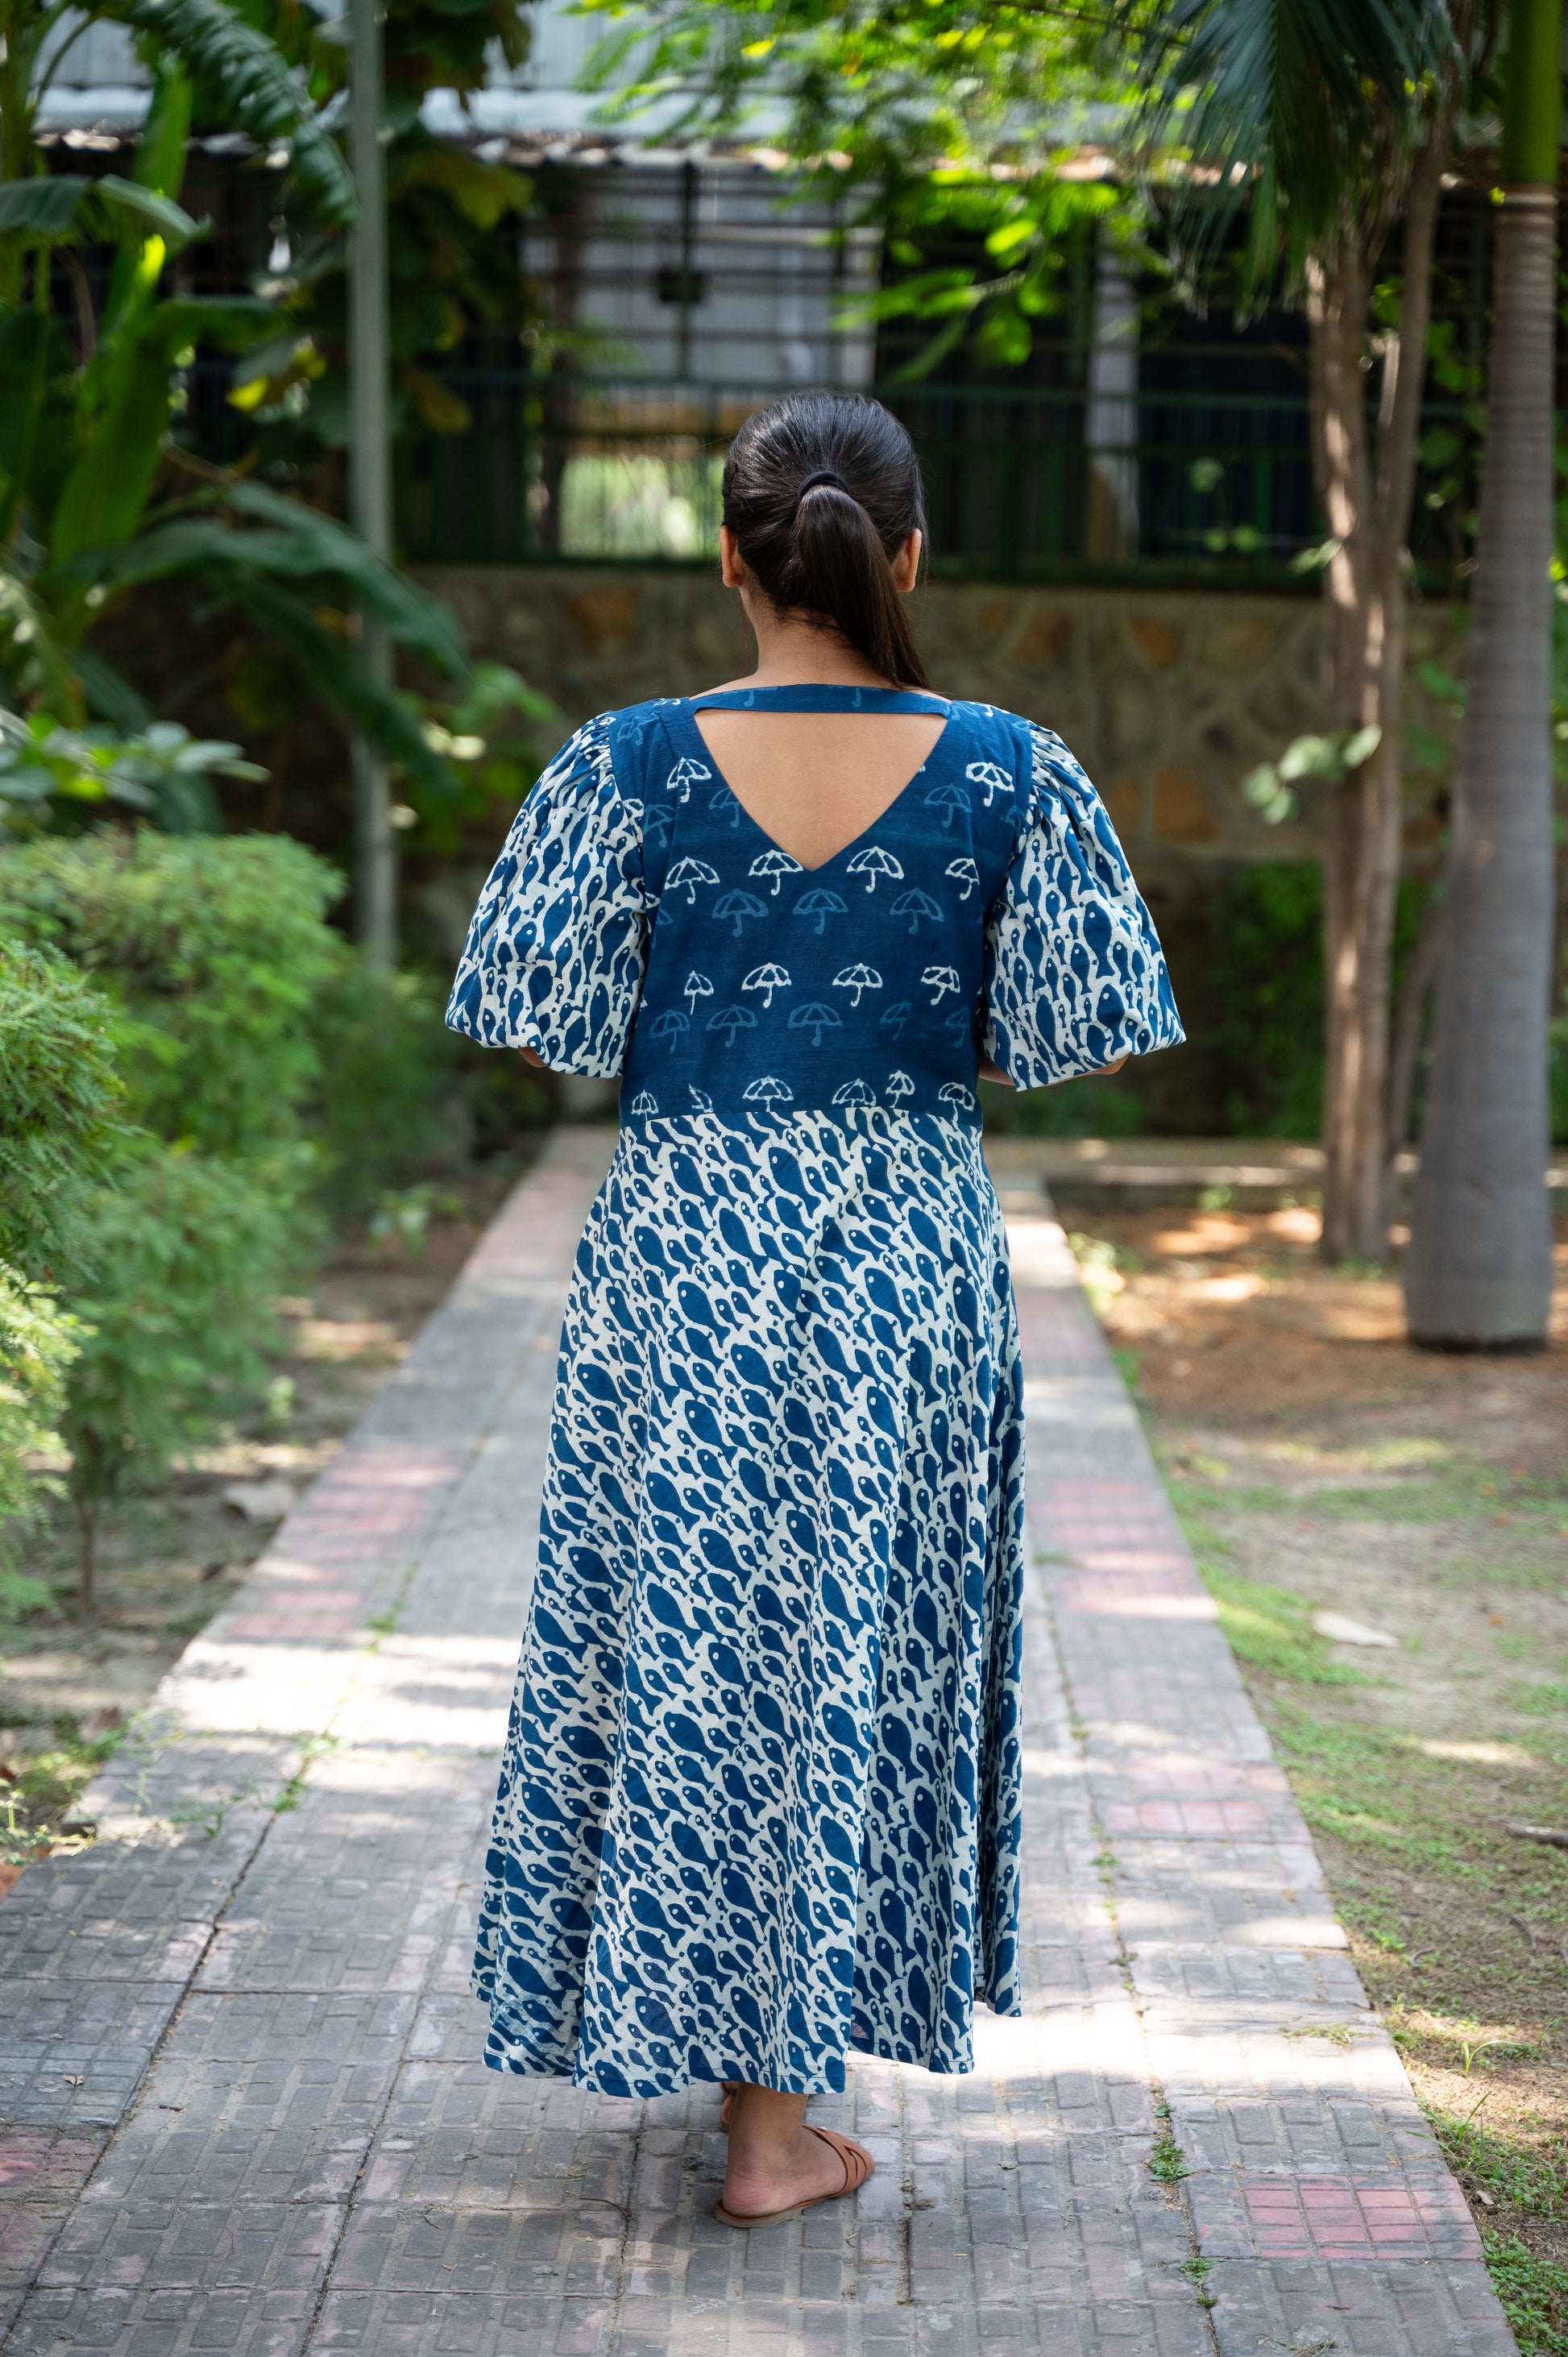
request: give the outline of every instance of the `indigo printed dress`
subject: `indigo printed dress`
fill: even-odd
[[[473,1986],[490,2008],[489,2063],[639,2096],[726,2077],[800,2093],[842,2089],[848,2049],[945,2072],[971,2069],[973,2001],[1017,2012],[1023,1397],[1000,1210],[981,1155],[977,1053],[1032,1088],[1182,1038],[1157,938],[1101,802],[1059,738],[999,710],[908,694],[825,687],[736,691],[608,713],[579,729],[531,793],[478,904],[447,1020],[487,1046],[531,1046],[556,1071],[622,1078],[620,1143],[578,1249],[564,1322],[537,1564],[489,1848]],[[837,856],[807,872],[742,809],[701,737],[699,708],[944,713],[938,745],[890,808]]]

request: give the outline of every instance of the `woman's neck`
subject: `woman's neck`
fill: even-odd
[[[757,642],[757,664],[747,677],[723,683],[723,689],[820,684],[885,687],[891,683],[834,630],[789,618],[747,613]]]

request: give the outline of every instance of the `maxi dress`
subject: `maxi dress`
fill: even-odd
[[[621,1078],[619,1144],[577,1250],[565,1314],[532,1593],[496,1804],[473,1981],[491,2017],[486,2061],[628,2096],[725,2078],[805,2093],[842,2090],[849,2049],[943,2072],[971,2070],[973,2003],[1018,2011],[1023,1403],[1014,1308],[1000,1209],[982,1156],[977,1055],[1030,1089],[1182,1038],[1159,942],[1102,804],[1059,738],[1004,711],[915,694],[821,686],[664,699],[599,716],[578,730],[531,792],[478,901],[446,1019],[486,1046],[531,1047],[555,1071]],[[942,714],[940,739],[893,804],[835,857],[809,871],[768,838],[729,790],[696,725],[700,709]]]

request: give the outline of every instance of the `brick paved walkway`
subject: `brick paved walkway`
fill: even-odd
[[[500,1217],[403,1369],[236,1597],[159,1690],[161,1732],[119,1758],[90,1799],[102,1833],[89,1852],[29,1870],[0,1907],[0,2181],[6,2194],[0,2314],[14,2357],[230,2352],[237,2357],[1507,2357],[1514,2346],[1487,2282],[1471,2222],[1347,1956],[1306,1834],[1218,1631],[1060,1237],[1037,1190],[1006,1182],[1029,1378],[1032,1552],[1026,1769],[1028,2014],[981,2024],[977,2073],[956,2081],[859,2060],[847,2095],[816,2109],[871,2144],[880,2168],[857,2206],[742,2236],[711,2219],[722,2159],[713,2090],[639,2104],[487,2073],[466,1984],[477,1875],[523,1607],[564,1272],[610,1139],[565,1129]],[[1148,2169],[1155,2135],[1174,2136],[1190,2172],[1173,2188]]]

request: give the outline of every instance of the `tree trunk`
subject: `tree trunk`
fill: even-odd
[[[1494,317],[1468,667],[1468,688],[1450,836],[1446,938],[1405,1287],[1411,1339],[1435,1348],[1535,1348],[1545,1340],[1552,1280],[1545,1034],[1552,955],[1553,859],[1551,738],[1551,682],[1556,187],[1509,186],[1496,221]],[[1555,167],[1557,102],[1552,96],[1551,156]]]
[[[1309,287],[1315,454],[1319,495],[1335,548],[1325,575],[1326,698],[1332,729],[1380,729],[1377,749],[1332,789],[1324,858],[1327,1021],[1322,1252],[1330,1262],[1386,1257],[1390,1210],[1390,1024],[1393,929],[1401,864],[1402,809],[1402,722],[1407,642],[1407,546],[1429,328],[1433,245],[1446,135],[1446,110],[1439,109],[1412,171],[1406,207],[1403,296],[1400,333],[1385,353],[1383,395],[1374,475],[1366,430],[1362,364],[1374,255],[1347,236],[1324,253]]]

